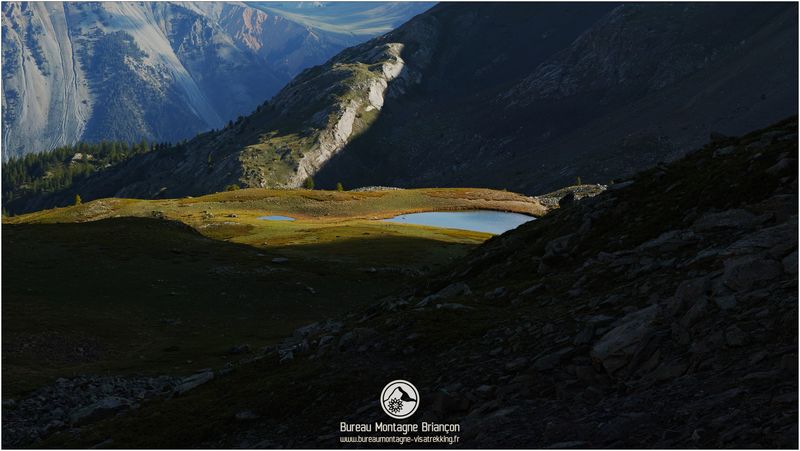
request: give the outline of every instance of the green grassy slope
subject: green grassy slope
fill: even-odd
[[[4,391],[12,397],[58,378],[85,373],[113,373],[184,374],[203,367],[219,367],[231,359],[226,350],[245,343],[256,349],[275,342],[298,326],[363,307],[415,280],[420,274],[443,266],[488,238],[489,234],[391,223],[375,220],[407,212],[483,208],[541,215],[545,211],[537,201],[513,193],[467,189],[354,192],[295,191],[248,189],[193,198],[163,200],[103,199],[75,206],[3,219],[3,319]],[[293,222],[263,221],[256,217],[275,214],[297,217]],[[272,263],[276,257],[289,258],[288,262]]]
[[[434,189],[351,192],[249,189],[225,192],[194,198],[160,200],[102,199],[71,207],[51,209],[5,219],[9,224],[82,222],[117,217],[153,217],[180,221],[191,226],[208,237],[266,248],[280,248],[293,253],[301,252],[308,245],[319,246],[325,244],[335,247],[353,239],[358,242],[370,236],[393,237],[413,237],[449,242],[463,242],[478,243],[487,238],[486,234],[416,226],[391,224],[376,220],[404,213],[439,210],[486,209],[517,212],[537,216],[542,215],[546,210],[537,200],[513,193],[481,189]],[[293,222],[264,221],[256,218],[265,215],[284,215],[296,218]],[[370,263],[371,257],[360,254],[357,245],[340,247],[351,251],[366,263]],[[403,260],[399,255],[386,256],[387,260],[396,262]],[[329,254],[312,251],[312,257],[323,258]],[[379,257],[385,254],[371,252],[372,257]]]

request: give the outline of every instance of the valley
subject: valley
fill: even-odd
[[[365,2],[10,2],[2,3],[3,48],[2,141],[2,448],[224,448],[292,449],[390,446],[488,448],[798,448],[798,7],[797,3]]]

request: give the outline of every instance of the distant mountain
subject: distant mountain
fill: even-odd
[[[585,182],[605,182],[678,155],[707,140],[710,134],[738,134],[797,113],[797,5],[789,3],[649,3],[622,5],[603,3],[443,3],[436,6],[390,33],[343,51],[325,64],[306,70],[251,115],[217,132],[204,134],[184,145],[167,151],[148,153],[93,175],[66,192],[22,202],[25,209],[63,204],[78,192],[86,199],[112,196],[139,197],[192,195],[220,190],[230,184],[252,187],[296,187],[312,176],[318,187],[379,185],[412,186],[485,186],[538,194],[574,182],[577,176]]]
[[[396,28],[415,15],[421,13],[433,6],[435,2],[319,2],[247,2],[248,5],[280,16],[315,29],[326,31],[334,35],[340,35],[343,40],[350,38],[350,46],[364,41],[364,37],[371,37],[388,32]]]
[[[323,62],[344,48],[379,34],[383,28],[402,22],[423,8],[399,8],[394,15],[371,28],[361,27],[356,34],[325,30],[327,21],[335,19],[336,12],[314,23],[289,19],[277,9],[258,9],[239,2],[2,2],[3,51],[2,58],[3,82],[3,157],[45,150],[82,140],[175,141],[194,136],[198,132],[223,126],[227,121],[252,110],[274,94],[302,69]],[[371,12],[376,6],[362,8]]]

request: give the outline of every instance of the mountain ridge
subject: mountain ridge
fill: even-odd
[[[673,159],[707,139],[711,133],[738,134],[796,114],[796,10],[790,5],[619,5],[554,54],[541,59],[530,72],[507,88],[501,82],[483,93],[463,88],[457,100],[445,105],[411,99],[388,105],[374,131],[344,151],[317,178],[324,185],[355,178],[355,184],[385,184],[407,186],[478,184],[530,193],[552,190],[579,177],[602,184],[664,159]],[[535,90],[514,89],[524,82],[573,90],[562,95],[540,98]],[[656,40],[664,52],[650,53],[651,45],[644,38]],[[428,78],[429,85],[439,87],[450,79],[441,76],[439,83]],[[424,149],[435,149],[448,155],[442,158]],[[593,164],[599,159],[609,161],[606,168]],[[629,75],[614,79],[615,71],[627,71]],[[552,79],[554,66],[565,76]],[[440,63],[444,66],[458,66],[456,59]],[[427,115],[415,118],[414,111],[428,111]],[[653,82],[639,75],[654,73]],[[686,48],[695,49],[691,54],[677,50]],[[389,152],[380,149],[391,145]]]
[[[123,140],[138,143],[141,139],[176,142],[204,131],[221,127],[229,120],[250,112],[262,101],[269,98],[302,69],[323,62],[345,47],[367,39],[370,35],[343,35],[314,28],[239,2],[211,3],[199,2],[138,3],[124,2],[105,4],[4,2],[3,7],[3,70],[5,78],[3,94],[4,157],[45,150],[82,141]],[[415,8],[400,8],[396,15],[381,22],[390,23],[417,12]]]

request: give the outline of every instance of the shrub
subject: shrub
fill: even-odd
[[[343,192],[341,191],[345,191],[344,190],[343,186],[341,182],[337,182],[336,187],[336,191]]]
[[[305,180],[304,185],[305,189],[313,190],[315,186],[315,184],[313,178],[314,177],[309,177]]]
[[[74,205],[80,205],[82,204],[82,200],[80,195],[76,194],[74,200]]]
[[[237,184],[231,184],[227,186],[226,186],[225,190],[228,191],[233,191],[241,189],[239,188],[241,187]]]

